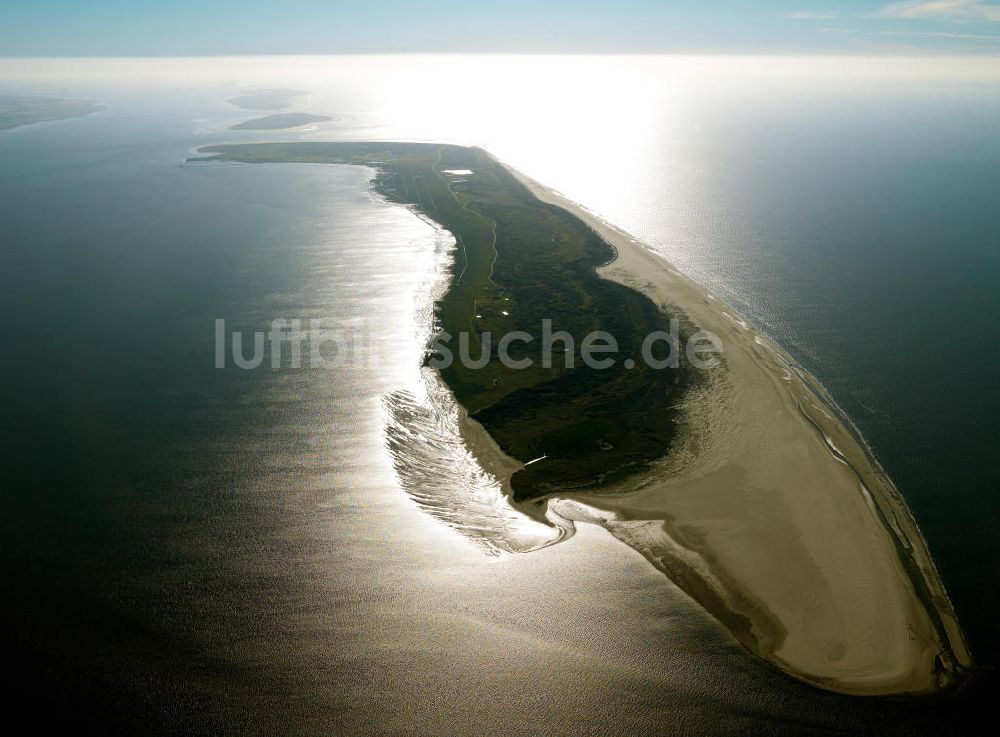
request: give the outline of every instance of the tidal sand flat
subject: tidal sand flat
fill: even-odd
[[[749,650],[804,681],[835,691],[859,694],[927,693],[954,687],[972,663],[960,629],[919,531],[897,490],[819,385],[778,348],[736,314],[634,240],[552,192],[511,172],[479,150],[426,144],[362,144],[295,143],[212,146],[203,151],[231,161],[362,164],[379,168],[375,188],[389,200],[410,206],[454,233],[458,246],[451,282],[436,314],[444,329],[464,325],[478,335],[543,314],[562,316],[569,333],[609,327],[629,353],[640,336],[676,317],[685,331],[709,330],[721,339],[725,358],[711,372],[628,370],[606,373],[538,370],[503,373],[489,361],[474,371],[442,369],[442,376],[469,415],[467,441],[523,510],[568,530],[581,520],[601,525],[642,554],[717,618]]]
[[[304,113],[279,113],[248,120],[231,126],[230,130],[274,130],[295,128],[314,123],[332,120],[329,116],[315,115]]]
[[[42,96],[8,96],[0,95],[0,130],[8,129],[42,122],[83,117],[104,109],[104,104],[86,100],[66,99]]]
[[[644,292],[668,310],[682,310],[691,321],[723,339],[726,371],[713,374],[710,389],[692,397],[686,407],[681,439],[657,470],[626,493],[575,495],[572,502],[555,501],[556,512],[600,524],[641,552],[725,624],[746,647],[794,676],[830,690],[853,694],[930,693],[962,683],[973,659],[922,535],[899,492],[822,387],[787,354],[742,318],[634,239],[561,196],[521,176],[538,198],[567,208],[617,248],[619,258],[601,269],[602,276]]]

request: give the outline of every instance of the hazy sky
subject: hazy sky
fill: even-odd
[[[175,55],[477,51],[492,52],[895,52],[1000,53],[1000,3],[971,0],[916,0],[890,3],[867,0],[828,2],[813,0],[619,0],[605,3],[591,0],[492,0],[486,4],[467,0],[371,0],[362,3],[339,0],[156,0],[0,0],[0,54],[8,56],[78,55]]]

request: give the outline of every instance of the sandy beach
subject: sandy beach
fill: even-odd
[[[539,199],[565,208],[587,223],[618,251],[617,259],[600,270],[602,276],[642,291],[672,314],[683,314],[695,325],[721,338],[725,362],[685,407],[681,442],[652,477],[628,488],[566,498],[553,497],[521,507],[570,529],[575,522],[597,523],[637,550],[710,613],[748,649],[794,677],[834,692],[869,695],[930,693],[954,687],[972,663],[964,638],[920,531],[895,487],[818,383],[745,320],[633,238],[533,180],[514,172]],[[477,423],[467,420],[466,439],[486,469],[508,476],[519,464],[504,456]]]

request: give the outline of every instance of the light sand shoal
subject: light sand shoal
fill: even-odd
[[[634,239],[564,197],[515,172],[540,200],[561,206],[583,220],[619,252],[615,261],[600,269],[601,275],[643,292],[669,312],[682,313],[700,329],[713,332],[723,343],[724,361],[686,403],[680,442],[652,477],[627,493],[575,495],[547,499],[549,518],[599,523],[643,554],[722,623],[751,651],[797,678],[834,691],[856,694],[926,693],[946,689],[961,681],[972,661],[959,626],[924,541],[901,496],[819,384],[744,319]],[[481,439],[483,429],[470,421],[468,439],[492,469],[516,469],[516,462],[497,460],[500,448]]]

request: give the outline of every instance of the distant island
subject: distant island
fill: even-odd
[[[268,111],[281,110],[290,106],[296,99],[306,96],[307,92],[291,89],[271,89],[269,90],[257,90],[245,93],[229,99],[230,103],[242,109]]]
[[[0,130],[9,129],[49,121],[83,117],[105,109],[105,105],[92,101],[39,96],[14,96],[0,95]]]
[[[495,474],[517,509],[563,531],[554,542],[572,535],[576,522],[600,525],[637,551],[709,612],[750,651],[804,682],[837,692],[868,695],[936,693],[964,682],[974,662],[925,542],[900,493],[821,385],[789,356],[733,310],[622,231],[475,148],[419,143],[293,143],[212,145],[199,150],[213,160],[253,163],[322,163],[373,167],[375,193],[412,209],[453,234],[456,245],[448,283],[435,312],[438,334],[470,332],[471,356],[484,359],[473,367],[455,363],[438,370],[464,413],[462,439],[484,469]],[[725,348],[722,362],[712,369],[650,369],[638,363],[603,369],[504,366],[484,338],[517,330],[537,336],[540,320],[557,319],[555,328],[576,336],[599,329],[617,337],[621,354],[635,356],[642,337],[678,319],[682,339],[696,330],[711,331]],[[521,341],[515,357],[538,359],[539,341]]]
[[[231,126],[230,130],[273,130],[295,128],[309,124],[331,120],[330,116],[316,115],[304,113],[279,113],[248,120]]]

